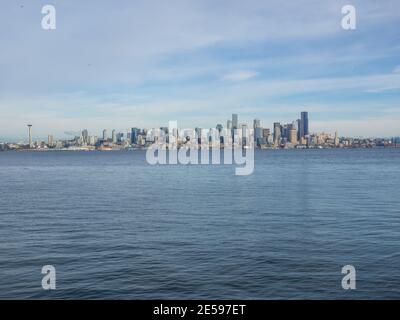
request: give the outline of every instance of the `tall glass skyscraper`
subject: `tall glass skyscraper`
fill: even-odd
[[[133,144],[137,144],[137,140],[139,133],[139,129],[137,128],[131,128],[131,143]]]
[[[232,114],[232,128],[234,129],[238,129],[238,115],[236,114]]]
[[[309,135],[309,127],[308,116],[308,112],[301,112],[301,118],[300,135],[301,137],[305,137],[305,136]]]
[[[274,144],[277,145],[280,143],[281,135],[281,126],[279,122],[275,122],[274,125],[274,129],[273,133],[274,139]]]

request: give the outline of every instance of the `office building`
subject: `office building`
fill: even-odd
[[[334,141],[334,145],[337,147],[339,146],[340,142],[337,130],[335,133]]]
[[[281,138],[281,126],[279,122],[275,122],[274,125],[274,134],[273,132],[274,138],[274,143],[275,145],[279,145]]]
[[[131,144],[137,144],[138,140],[138,136],[140,131],[138,128],[131,128],[131,137],[130,135],[131,140]]]
[[[301,138],[301,119],[297,119],[297,127],[296,125],[297,131],[297,138],[299,142]]]
[[[289,141],[293,144],[297,144],[297,129],[292,127],[289,132]]]
[[[232,114],[232,129],[238,129],[238,115],[236,114]]]
[[[48,146],[50,147],[54,145],[54,139],[53,135],[48,135]]]
[[[32,130],[31,132],[32,125],[30,124],[26,125],[28,126],[28,138],[29,148],[32,148],[33,147],[32,136]]]
[[[253,124],[254,141],[256,142],[263,138],[263,134],[260,121],[259,119],[254,119]]]
[[[88,144],[89,142],[89,136],[87,128],[86,130],[85,128],[82,132],[82,139],[83,143]]]
[[[242,124],[241,126],[242,130],[242,145],[247,145],[248,143],[248,138],[249,134],[247,125],[246,124]]]
[[[261,123],[259,119],[254,119],[253,123],[253,127],[254,129],[257,128],[261,127]]]
[[[309,129],[308,116],[308,112],[301,112],[301,116],[300,131],[300,137],[305,137],[309,135]]]
[[[112,130],[112,142],[115,143],[117,142],[117,139],[116,130]]]

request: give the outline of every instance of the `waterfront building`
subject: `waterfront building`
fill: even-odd
[[[115,143],[117,142],[117,138],[116,131],[115,129],[113,130],[112,131],[112,142]]]
[[[138,136],[140,131],[138,128],[131,128],[131,134],[130,136],[132,145],[133,144],[137,144],[138,140]]]
[[[89,136],[87,128],[86,130],[85,128],[82,132],[82,139],[83,143],[88,144],[89,142]]]
[[[89,136],[88,143],[90,145],[95,145],[97,141],[97,137],[95,136]]]
[[[296,122],[297,134],[297,138],[299,142],[301,138],[301,119],[297,119]]]
[[[339,139],[338,133],[336,130],[334,140],[334,144],[337,148],[338,147],[340,142]]]
[[[305,137],[309,135],[309,129],[308,116],[308,112],[304,112],[306,111],[302,112],[301,113],[301,120],[300,135],[301,137]]]
[[[238,129],[238,115],[236,114],[232,114],[232,129]]]
[[[263,138],[262,128],[261,127],[261,123],[259,119],[254,119],[253,123],[254,141],[257,142],[261,139]]]
[[[259,119],[254,119],[253,123],[253,127],[254,129],[257,128],[261,127],[261,123]]]
[[[248,128],[246,124],[242,124],[241,126],[242,132],[242,145],[247,145],[248,143]]]
[[[281,137],[281,126],[279,122],[275,122],[274,125],[274,133],[273,131],[274,139],[274,143],[276,146],[279,145]]]
[[[289,140],[293,145],[297,144],[297,129],[295,128],[291,128],[290,131],[289,136]]]
[[[32,125],[30,124],[26,125],[28,126],[28,138],[29,148],[32,148],[33,147],[32,136],[32,130],[31,132]]]
[[[54,139],[53,135],[48,135],[48,146],[51,147],[54,145]]]

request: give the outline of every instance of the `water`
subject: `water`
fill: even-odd
[[[146,164],[144,152],[0,152],[0,298],[154,299],[275,299],[400,298],[400,149],[374,149],[370,150],[296,150],[256,151],[255,172],[250,176],[235,176],[233,166],[151,166]],[[41,287],[41,267],[48,264],[55,265],[57,272],[57,290],[45,292]],[[354,265],[357,271],[357,289],[345,291],[341,286],[341,267],[347,264]]]

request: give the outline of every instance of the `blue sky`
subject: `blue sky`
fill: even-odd
[[[77,131],[87,128],[91,134],[100,134],[103,128],[125,131],[131,127],[157,127],[166,125],[169,120],[177,120],[180,127],[211,127],[218,123],[225,124],[231,113],[238,113],[241,121],[250,123],[255,118],[261,119],[263,127],[271,127],[274,121],[289,122],[298,118],[301,111],[306,110],[310,113],[310,128],[312,132],[333,132],[337,129],[341,135],[364,136],[400,136],[400,2],[395,0],[381,1],[246,1],[224,0],[120,1],[20,1],[4,0],[0,13],[0,140],[26,137],[26,123],[32,123],[35,137],[46,137],[49,133],[61,138],[66,131]],[[57,11],[57,29],[49,32],[41,28],[41,7],[46,4],[53,4]],[[341,7],[348,3],[356,7],[357,29],[348,31],[341,28]]]

